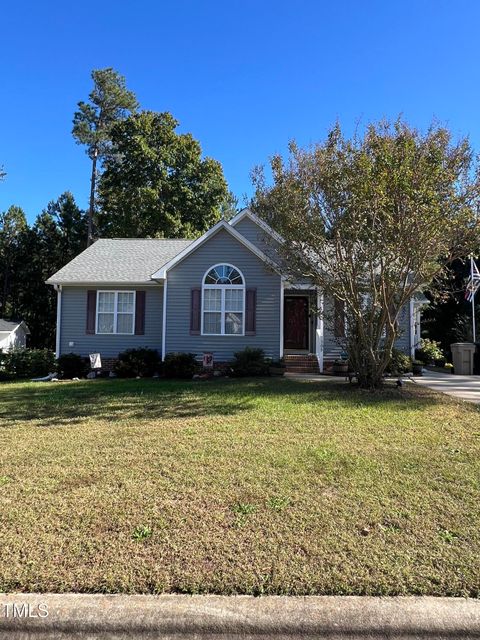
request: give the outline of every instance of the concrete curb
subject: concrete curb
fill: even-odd
[[[313,638],[378,640],[383,639],[445,639],[480,638],[480,601],[472,599],[419,597],[393,597],[389,598],[312,596],[304,597],[199,596],[165,595],[157,596],[141,595],[19,594],[0,595],[0,638],[30,640],[72,638],[160,638],[164,640],[190,638],[241,638],[245,640],[256,638]]]

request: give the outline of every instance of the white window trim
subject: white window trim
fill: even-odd
[[[113,290],[97,290],[96,303],[95,334],[104,336],[127,335],[134,335],[135,333],[136,300],[136,290]],[[114,312],[113,310],[114,320],[114,332],[101,332],[98,330],[99,308],[99,295],[102,293],[115,293],[114,302]],[[133,302],[132,323],[132,332],[117,332],[118,320],[118,293],[129,293],[133,294]],[[103,313],[111,313],[113,312],[100,312]]]
[[[222,262],[209,267],[203,276],[202,280],[201,303],[201,336],[216,336],[241,337],[245,336],[246,294],[245,278],[240,269],[233,265],[225,262]],[[225,333],[225,323],[226,313],[236,313],[233,311],[226,311],[225,306],[225,292],[227,289],[236,290],[243,290],[242,303],[242,329],[241,333]],[[240,275],[243,281],[243,285],[235,285],[229,284],[225,285],[209,284],[204,284],[207,274],[212,270],[220,266],[226,266],[235,269]],[[204,291],[207,289],[221,290],[221,309],[217,311],[209,311],[204,309]],[[208,312],[221,314],[221,333],[208,333],[204,331],[204,315]]]

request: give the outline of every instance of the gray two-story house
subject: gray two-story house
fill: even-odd
[[[281,240],[273,230],[246,208],[228,222],[222,220],[196,240],[160,239],[100,239],[48,279],[58,294],[56,346],[57,355],[73,352],[85,356],[91,353],[100,353],[104,367],[108,368],[119,353],[129,348],[146,347],[157,349],[163,357],[170,352],[192,352],[201,360],[204,353],[212,353],[215,362],[231,361],[234,353],[248,346],[262,348],[273,360],[285,356],[292,370],[323,371],[341,354],[344,326],[338,309],[316,289],[308,284],[296,285],[286,282],[272,258],[272,247]],[[399,317],[402,332],[396,346],[412,356],[419,335],[418,310],[413,299]]]

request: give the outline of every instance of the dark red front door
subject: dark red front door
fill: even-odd
[[[298,296],[286,296],[284,300],[284,348],[289,349],[308,350],[308,297]]]

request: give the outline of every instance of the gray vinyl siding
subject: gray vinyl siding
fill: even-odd
[[[246,216],[235,225],[234,228],[253,244],[258,247],[261,251],[274,260],[278,258],[277,254],[278,242],[263,230],[263,229],[247,216]]]
[[[285,255],[279,252],[280,244],[271,235],[266,232],[257,224],[247,216],[234,226],[235,230],[239,232],[266,255],[274,263],[278,265],[282,265]],[[292,287],[299,286],[303,288],[306,286],[314,286],[309,278],[299,278],[301,279],[291,280]],[[289,271],[287,266],[283,271],[286,277],[289,277]]]
[[[225,231],[221,230],[167,273],[167,309],[166,352],[190,352],[201,358],[203,352],[212,352],[216,361],[230,361],[233,357],[233,353],[248,346],[262,348],[268,356],[278,358],[280,349],[280,276],[267,267],[264,262],[238,241]],[[238,268],[244,275],[246,288],[257,288],[256,336],[212,336],[190,335],[191,289],[202,285],[202,278],[209,267],[222,263],[228,263]]]
[[[339,357],[343,350],[342,339],[336,338],[334,334],[333,301],[331,298],[326,298],[324,305],[324,356],[327,360],[333,357]],[[409,309],[409,304],[407,304],[400,310],[398,321],[399,322],[400,334],[395,343],[395,347],[410,356],[410,332]]]
[[[400,311],[398,319],[400,331],[401,332],[395,343],[395,347],[410,356],[410,333],[411,329],[410,324],[410,305],[407,303]]]
[[[121,352],[129,348],[147,347],[157,349],[161,354],[162,342],[162,328],[163,286],[157,285],[142,287],[71,287],[63,286],[62,293],[61,330],[60,341],[60,353],[77,353],[83,356],[93,353],[100,353],[102,357],[107,358],[115,357]],[[138,289],[146,291],[145,302],[145,335],[96,335],[86,333],[87,290],[93,289],[106,290],[121,290],[130,291]],[[74,342],[74,346],[69,346],[70,341]]]
[[[344,349],[341,339],[336,338],[334,334],[334,315],[333,311],[334,307],[333,299],[326,297],[324,301],[324,358],[328,360],[339,357]]]

